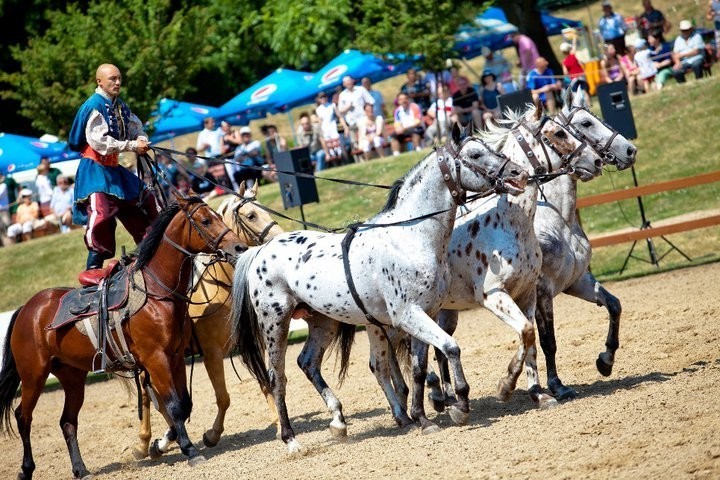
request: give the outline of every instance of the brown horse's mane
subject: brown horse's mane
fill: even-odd
[[[172,220],[182,207],[177,203],[172,203],[165,207],[159,214],[152,225],[150,231],[137,247],[135,254],[137,258],[134,269],[138,270],[144,268],[154,256],[161,242],[166,229]],[[190,204],[199,203],[203,201],[198,197],[190,197],[185,200]]]

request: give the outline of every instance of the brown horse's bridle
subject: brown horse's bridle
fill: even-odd
[[[438,164],[440,169],[445,183],[453,199],[458,206],[463,205],[467,199],[466,192],[461,186],[461,167],[464,166],[473,172],[490,180],[494,185],[494,190],[498,193],[502,193],[504,187],[504,183],[502,179],[503,173],[510,159],[504,155],[493,150],[483,141],[472,136],[464,137],[456,149],[453,143],[449,141],[443,146],[437,147],[436,152]],[[485,146],[488,150],[504,159],[504,161],[496,171],[487,171],[460,158],[460,153],[464,146],[472,140],[474,140]],[[455,174],[456,179],[453,179],[448,161],[450,158],[454,162]]]
[[[546,146],[555,152],[561,159],[561,167],[558,173],[567,173],[567,167],[588,145],[585,139],[577,136],[573,130],[557,122],[544,114],[537,128],[533,129],[524,119],[520,119],[517,127],[511,130],[511,133],[525,154],[528,160],[532,165],[536,175],[548,174],[553,170],[549,155]],[[561,153],[548,137],[542,133],[542,129],[547,122],[552,122],[566,130],[581,143],[573,152],[567,154]],[[541,144],[547,166],[541,165],[533,151],[525,138],[519,130],[520,126],[524,128]]]

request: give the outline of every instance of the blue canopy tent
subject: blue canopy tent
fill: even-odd
[[[157,110],[153,114],[153,118],[148,122],[147,126],[152,130],[151,141],[158,142],[180,135],[197,131],[202,130],[204,118],[210,116],[217,118],[218,112],[218,108],[164,98],[159,101]]]
[[[272,106],[271,111],[276,112],[288,111],[297,106],[312,103],[318,93],[322,91],[329,91],[342,84],[342,78],[348,75],[358,80],[366,76],[375,82],[403,73],[413,65],[413,60],[404,60],[397,64],[386,61],[375,55],[354,50],[345,50],[318,71],[306,83],[298,83],[294,89],[284,92],[278,96],[276,103]]]
[[[475,18],[474,25],[463,26],[456,35],[455,50],[466,58],[470,58],[480,55],[484,46],[492,50],[498,50],[513,46],[510,37],[511,32],[517,31],[517,27],[509,23],[502,9],[498,7],[491,7]],[[541,14],[541,20],[548,36],[559,35],[564,28],[569,27],[577,28],[582,26],[582,22],[553,16],[544,11]]]
[[[233,98],[218,109],[218,116],[222,119],[228,119],[235,118],[239,115],[248,119],[259,118],[263,116],[295,91],[304,91],[305,86],[314,76],[310,73],[280,68]]]
[[[5,133],[0,133],[0,171],[4,174],[21,172],[35,169],[40,162],[41,157],[47,157],[52,163],[75,159],[79,159],[79,153],[70,151],[66,142],[47,142],[37,138],[23,136]]]

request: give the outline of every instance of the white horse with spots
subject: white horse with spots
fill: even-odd
[[[234,280],[232,320],[240,332],[253,333],[256,342],[241,339],[240,350],[244,357],[254,349],[268,350],[270,367],[269,378],[257,379],[271,385],[279,417],[282,438],[291,453],[300,449],[289,420],[285,399],[286,391],[285,358],[289,323],[296,309],[314,311],[339,321],[357,325],[368,325],[371,321],[393,326],[438,348],[447,356],[453,370],[458,400],[449,410],[459,424],[467,421],[469,409],[467,385],[460,360],[460,350],[454,339],[439,328],[431,317],[437,313],[448,290],[450,275],[447,265],[447,248],[463,190],[488,192],[494,189],[520,193],[527,180],[527,173],[474,137],[461,138],[463,133],[456,126],[447,144],[428,155],[396,183],[382,212],[365,224],[351,228],[348,235],[301,231],[278,235],[262,247],[251,250],[237,260]]]
[[[540,248],[534,236],[532,223],[536,202],[537,186],[529,185],[526,192],[516,197],[501,196],[469,202],[467,206],[473,211],[461,217],[455,225],[449,249],[452,281],[448,296],[443,303],[443,308],[466,309],[484,305],[517,330],[521,340],[519,350],[511,366],[512,384],[507,379],[504,384],[513,386],[528,352],[534,399],[539,402],[552,402],[551,398],[540,391],[534,356],[534,328],[532,322],[534,314],[535,283],[540,273]],[[510,123],[517,124],[517,128],[497,128],[492,138],[507,155],[530,170],[571,173],[587,180],[600,173],[600,157],[564,127],[542,115],[538,109],[532,109],[526,116],[517,115]],[[322,356],[334,338],[339,337],[342,347],[341,374],[345,370],[354,329],[334,324],[330,320],[314,316],[309,319],[309,337],[298,362],[317,389],[329,396],[329,390],[320,373]],[[387,398],[396,421],[400,426],[412,423],[406,412],[408,390],[396,361],[388,361],[386,333],[372,324],[367,326],[371,350],[370,366]],[[419,421],[424,432],[437,428],[426,417],[422,408],[422,387],[414,389],[421,394],[411,415]],[[414,361],[414,376],[421,386],[425,376],[425,354]]]
[[[549,182],[543,189],[535,219],[535,229],[543,254],[542,275],[538,283],[536,318],[540,343],[546,360],[548,387],[558,400],[574,398],[577,393],[572,389],[564,386],[558,375],[555,359],[556,349],[554,330],[553,298],[562,292],[605,307],[609,315],[609,327],[606,343],[606,351],[601,353],[596,360],[597,369],[604,376],[610,375],[614,362],[615,353],[619,346],[619,325],[621,310],[620,302],[601,285],[588,270],[592,253],[590,244],[576,216],[577,185],[572,177],[562,177]],[[635,163],[636,148],[624,137],[592,115],[587,109],[582,95],[574,95],[568,90],[564,108],[557,117],[561,122],[570,125],[583,135],[588,143],[592,144],[608,164],[615,165],[620,171],[630,167]]]

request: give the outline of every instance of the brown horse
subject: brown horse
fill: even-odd
[[[194,323],[196,336],[203,354],[203,362],[214,390],[218,410],[212,426],[203,436],[203,443],[210,448],[216,446],[224,429],[224,418],[230,404],[230,398],[225,381],[224,358],[235,345],[232,328],[228,318],[231,310],[230,297],[234,269],[232,264],[223,261],[213,263],[203,270],[190,295],[190,302],[188,312]],[[256,205],[257,181],[246,197],[244,181],[238,197],[233,196],[223,201],[218,208],[218,213],[222,216],[225,223],[249,246],[255,246],[263,243],[283,231],[266,211]],[[172,439],[172,429],[168,430],[163,438],[153,441],[151,447],[150,396],[143,390],[143,411],[139,434],[139,442],[133,450],[133,455],[139,460],[149,455],[154,458],[166,452]],[[277,423],[277,415],[274,398],[269,390],[263,389],[271,412],[273,422]],[[195,265],[202,264],[203,258],[197,257]]]
[[[188,437],[184,424],[190,413],[192,404],[186,385],[186,372],[183,353],[189,344],[192,325],[185,320],[187,312],[187,300],[184,296],[191,274],[191,258],[195,253],[238,252],[247,248],[223,223],[221,217],[198,198],[182,199],[162,211],[148,235],[139,245],[137,259],[127,268],[142,273],[148,298],[142,308],[122,324],[121,328],[138,369],[147,374],[179,440],[180,447],[192,466],[204,460]],[[74,477],[80,478],[90,475],[80,455],[77,438],[78,415],[83,403],[86,376],[93,368],[96,352],[90,340],[71,325],[55,329],[48,329],[60,305],[61,299],[71,288],[52,288],[39,292],[14,314],[9,328],[0,378],[0,419],[5,430],[11,433],[10,411],[18,386],[22,383],[20,404],[14,411],[24,450],[20,479],[31,479],[35,468],[30,441],[32,414],[49,374],[55,375],[64,389],[65,401],[60,424],[69,451]],[[258,356],[248,368],[267,378],[263,357]]]

